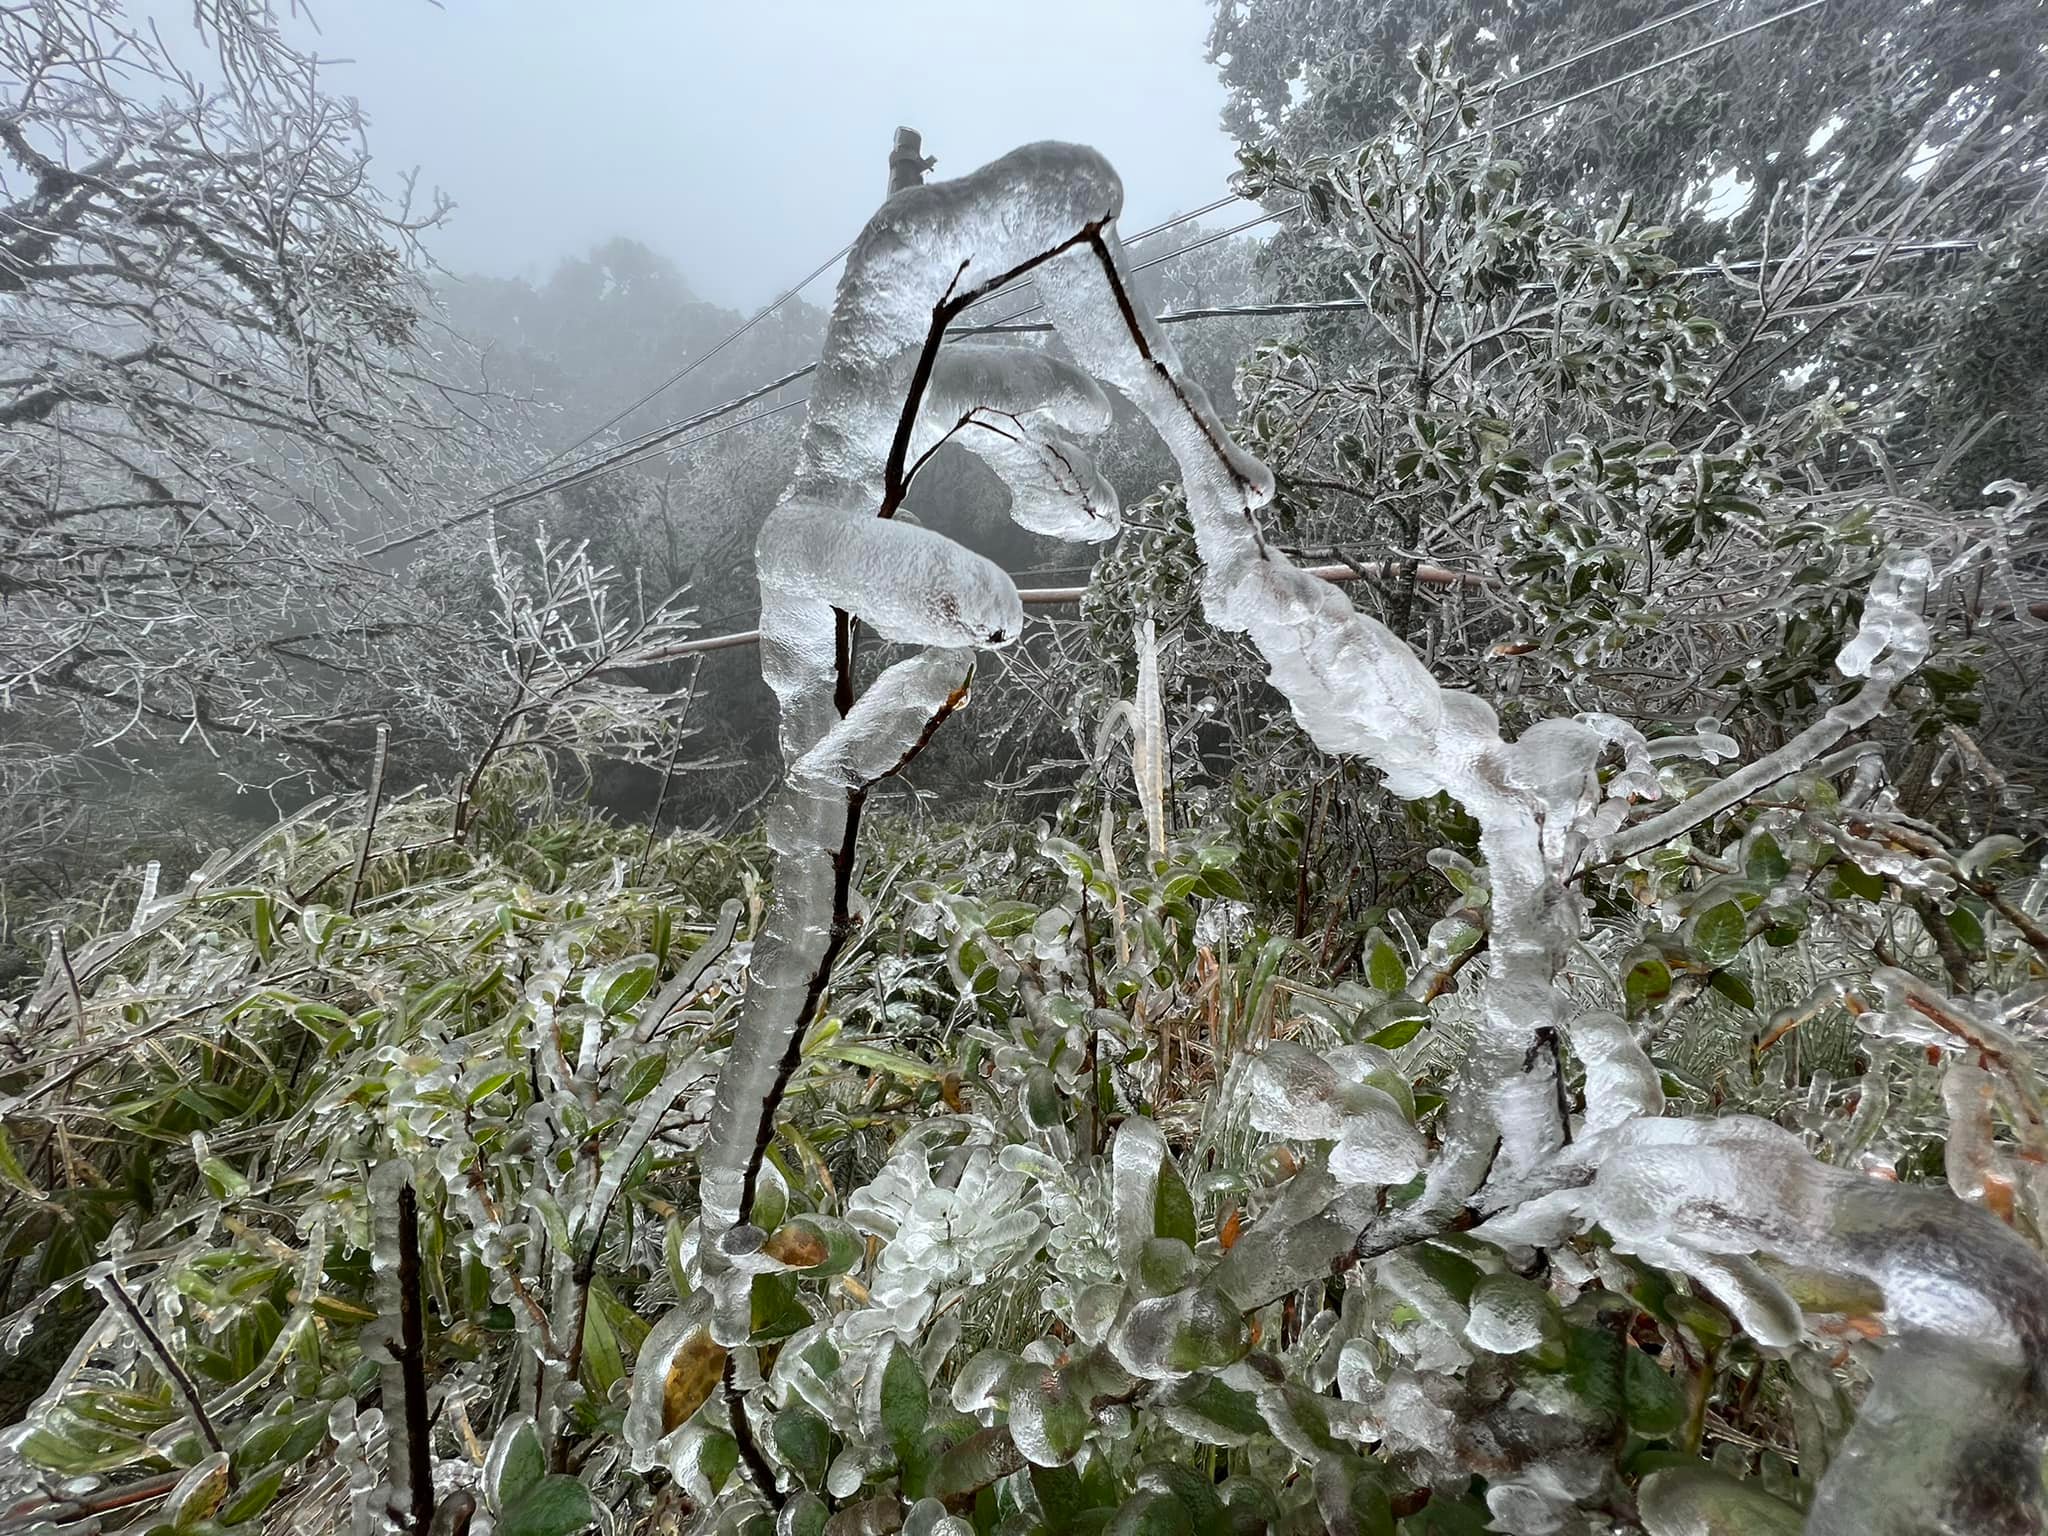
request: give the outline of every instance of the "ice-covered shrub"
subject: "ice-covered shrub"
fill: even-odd
[[[1711,728],[1652,737],[1607,713],[1554,717],[1506,733],[1487,702],[1441,684],[1396,634],[1285,558],[1261,532],[1270,488],[1131,297],[1114,231],[1121,189],[1091,151],[1043,144],[884,206],[848,263],[797,480],[762,536],[764,664],[783,708],[784,798],[769,817],[770,885],[583,827],[441,850],[356,903],[336,824],[291,829],[248,880],[216,870],[55,968],[9,1020],[8,1153],[16,1252],[94,1201],[68,1192],[76,1127],[149,1136],[179,1185],[121,1208],[81,1265],[108,1303],[9,1447],[45,1481],[33,1519],[160,1501],[174,1532],[255,1521],[565,1536],[597,1522],[710,1532],[1128,1532],[2019,1531],[2039,1528],[2048,1277],[2038,1253],[2048,1152],[2033,1031],[2048,943],[2025,843],[1909,813],[1868,736],[1928,654],[1933,560],[1890,548],[1809,719],[1747,763]],[[1003,573],[894,515],[923,455],[946,437],[987,447],[1024,521],[1085,535],[1110,526],[1101,486],[1066,437],[1104,419],[1093,376],[1137,405],[1178,461],[1208,622],[1247,635],[1308,736],[1471,827],[1470,848],[1433,851],[1446,887],[1389,910],[1346,975],[1244,882],[1226,818],[1176,825],[1160,794],[1164,703],[1139,684],[1140,825],[1081,816],[905,840],[881,873],[859,860],[866,798],[962,706],[975,649],[1015,638],[1022,608]],[[1035,281],[1070,360],[943,344],[965,302],[1021,274]],[[1717,1008],[1738,1040],[1713,1063],[1676,1057],[1676,1020]],[[850,656],[862,627],[917,648],[856,696]],[[201,1053],[189,1085],[151,1047],[168,1037]]]

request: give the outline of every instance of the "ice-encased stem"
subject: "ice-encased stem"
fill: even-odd
[[[985,346],[942,361],[940,346],[950,321],[985,293],[1037,268],[1110,222],[1122,189],[1101,157],[1069,145],[1030,145],[965,178],[900,192],[870,222],[848,260],[826,336],[795,478],[758,540],[763,672],[779,700],[786,784],[769,818],[776,879],[735,1041],[721,1072],[700,1167],[706,1273],[731,1270],[718,1240],[744,1219],[780,1098],[848,927],[859,821],[868,789],[907,762],[964,696],[971,648],[1010,642],[1022,627],[1022,602],[1006,573],[935,532],[893,519],[928,452],[955,433],[1006,481],[1020,522],[1068,538],[1103,538],[1115,531],[1115,505],[1095,468],[1052,429],[1098,431],[1110,418],[1099,389],[1068,365],[1032,352]],[[929,651],[892,669],[859,701],[852,695],[853,622]],[[725,1334],[741,1327],[736,1294],[722,1313]]]
[[[1360,755],[1381,769],[1394,792],[1413,798],[1447,790],[1477,819],[1494,892],[1491,987],[1442,1153],[1431,1167],[1424,1207],[1455,1209],[1472,1193],[1497,1155],[1511,1167],[1532,1165],[1561,1139],[1553,1055],[1531,1053],[1534,1042],[1563,1031],[1568,1004],[1553,980],[1576,925],[1556,868],[1577,820],[1600,800],[1593,760],[1612,733],[1601,727],[1559,721],[1515,744],[1503,742],[1491,709],[1470,695],[1443,690],[1399,638],[1264,542],[1255,516],[1272,494],[1271,474],[1233,442],[1197,386],[1185,378],[1168,341],[1131,297],[1114,231],[1102,230],[1040,274],[1038,289],[1078,361],[1133,399],[1177,457],[1204,569],[1204,611],[1217,626],[1250,634],[1301,723],[1324,750]]]
[[[1591,1189],[1567,1198],[1576,1227],[1599,1222],[1621,1250],[1691,1275],[1740,1311],[1750,1300],[1724,1290],[1732,1276],[1779,1295],[1796,1328],[1797,1309],[1750,1254],[1770,1259],[1796,1275],[1847,1278],[1874,1294],[1876,1314],[1893,1337],[1874,1365],[1872,1387],[1847,1438],[1822,1480],[1806,1527],[1810,1536],[1916,1536],[1922,1532],[2039,1531],[2045,1517],[2040,1468],[2048,1434],[2048,1264],[2014,1231],[1938,1187],[1905,1185],[1818,1163],[1795,1135],[1767,1122],[1732,1117],[1714,1121],[1644,1120],[1619,1128],[1586,1149]]]
[[[369,1182],[373,1236],[372,1255],[386,1356],[382,1386],[387,1432],[387,1463],[384,1505],[391,1519],[412,1536],[428,1536],[435,1502],[426,1383],[424,1296],[418,1225],[417,1194],[408,1162],[390,1157],[372,1171]]]
[[[1668,811],[1637,824],[1605,841],[1598,852],[1604,862],[1619,862],[1657,848],[1788,777],[1807,769],[1852,732],[1872,723],[1884,711],[1898,685],[1924,661],[1932,638],[1919,610],[1931,575],[1926,557],[1915,555],[1892,561],[1868,600],[1864,623],[1839,658],[1846,673],[1866,678],[1864,685],[1778,749],[1719,780]],[[1874,634],[1889,648],[1878,659],[1864,655],[1863,641]]]

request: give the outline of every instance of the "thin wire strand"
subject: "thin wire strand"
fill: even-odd
[[[678,442],[681,438],[816,372],[814,362],[787,373],[747,393],[610,449],[603,455],[539,485],[530,486],[429,525],[394,536],[360,554],[367,558],[389,553],[482,518],[576,486],[636,463],[664,448],[679,454],[721,434],[786,412],[807,403],[809,396],[788,401]],[[1162,326],[1218,319],[1288,317],[1320,313],[1355,312],[1368,307],[1370,301],[1356,298],[1330,299],[1200,308],[1162,313],[1154,318]],[[987,325],[956,328],[952,335],[1037,334],[1052,331],[1050,322],[1025,322],[1044,306],[1035,303]],[[1905,243],[1887,251],[1887,259],[1981,251],[1982,240],[1957,238]],[[1672,269],[1671,277],[1706,277],[1761,270],[1767,263],[1759,257]],[[1864,249],[1847,251],[1838,259],[1852,261],[1877,255],[1878,247],[1862,241]],[[1787,255],[1782,262],[1816,259],[1829,253],[1824,249]],[[1135,267],[1134,272],[1182,253],[1174,252]],[[1234,229],[1218,232],[1200,245],[1242,231]]]
[[[1466,137],[1501,132],[1670,66],[1824,4],[1829,0],[1803,0],[1803,3],[1642,66],[1501,123],[1485,124]],[[1289,217],[1304,207],[1300,199],[1137,264],[1132,271],[1140,271],[1197,251],[1222,239]],[[1616,44],[1642,36],[1727,0],[1703,0],[1692,6],[1586,50],[1559,64],[1506,83],[1494,95],[1505,94],[1508,89],[1573,64]],[[999,327],[1039,311],[1044,306],[1034,303],[995,323]],[[989,297],[994,298],[1029,286],[1028,279]],[[1232,198],[1209,208],[1225,206]]]
[[[1598,54],[1649,35],[1704,11],[1729,4],[1732,0],[1697,0],[1697,2],[1643,24],[1627,32],[1607,38],[1563,59],[1501,82],[1494,93],[1497,97],[1568,69]]]
[[[1731,4],[1731,0],[1695,0],[1695,3],[1595,43],[1553,63],[1497,82],[1490,90],[1490,99],[1497,100],[1611,49],[1642,38],[1711,9]],[[1134,245],[1174,227],[1218,211],[1234,203],[1247,200],[1243,194],[1234,192],[1123,238],[1126,245]],[[1030,279],[1022,279],[974,302],[963,315],[1030,287]],[[1283,217],[1299,208],[1298,202],[1268,217]],[[1162,260],[1202,247],[1200,243],[1172,253]]]
[[[390,538],[361,554],[369,558],[405,547],[450,530],[628,465],[686,432],[725,415],[815,371],[813,363],[747,393],[670,426],[654,430],[570,470],[567,475],[537,485],[531,484],[538,471],[514,482],[477,505],[418,530]],[[1501,132],[1692,58],[1825,4],[1829,0],[1804,0],[1799,4],[1651,62],[1504,122],[1480,126],[1472,136]],[[1133,272],[1150,269],[1250,230],[1287,217],[1303,208],[1299,199],[1134,265]],[[1639,37],[1694,14],[1720,0],[1705,0],[1582,52],[1556,67],[1560,69],[1613,45]],[[1129,237],[1135,242],[1244,199],[1234,193]],[[984,334],[1004,329],[1044,308],[1035,302],[988,326],[965,328],[958,334]],[[720,349],[785,302],[797,290],[792,290],[736,332]],[[1503,84],[1502,90],[1554,71],[1548,68]],[[1029,285],[1020,282],[976,302],[985,303]],[[805,285],[846,253],[842,252],[822,264],[798,287]],[[798,400],[748,419],[755,420],[802,403]],[[1322,301],[1336,308],[1356,308],[1354,301]],[[685,377],[692,368],[684,368],[676,377]],[[713,353],[707,353],[696,362],[707,361]]]
[[[852,251],[854,242],[850,242],[816,266],[802,278],[706,351],[699,354],[630,404],[565,447],[557,451],[536,468],[500,490],[499,496],[537,478],[677,385],[761,324]]]
[[[1173,325],[1228,318],[1290,317],[1315,313],[1356,312],[1369,306],[1370,300],[1347,298],[1232,306],[1210,307],[1163,313],[1155,318],[1158,324]],[[1926,255],[1956,254],[1982,250],[1981,240],[1951,239],[1904,244],[1887,251],[1887,259]],[[670,447],[671,452],[684,453],[706,440],[808,403],[807,395],[716,428]],[[1672,278],[1718,276],[1762,270],[1766,263],[1758,257],[1736,261],[1676,268],[1666,275]],[[958,335],[1048,333],[1054,328],[1048,321],[1025,324],[998,322],[983,326],[963,328]],[[595,467],[570,484],[636,461],[670,444],[664,432],[660,440],[633,447],[631,458],[620,464]],[[1866,242],[1864,249],[1847,252],[1837,259],[1847,262],[1876,257],[1879,248]],[[764,387],[771,390],[813,372],[815,364]],[[1787,261],[1813,259],[1827,253],[1819,251],[1783,258]],[[1536,291],[1547,285],[1529,283],[1527,290]]]
[[[1633,70],[1502,122],[1487,125],[1484,131],[1490,133],[1500,132],[1570,106],[1580,101],[1630,82],[1654,71],[1687,61],[1701,54],[1827,4],[1830,0],[1804,0],[1802,3],[1729,32],[1717,35],[1678,53],[1654,60]]]

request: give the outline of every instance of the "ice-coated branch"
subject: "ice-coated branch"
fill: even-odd
[[[1513,1192],[1523,1211],[1565,1217],[1602,1224],[1621,1248],[1692,1276],[1727,1302],[1761,1344],[1790,1344],[1803,1330],[1799,1305],[1755,1255],[1796,1274],[1860,1282],[1894,1339],[1850,1439],[1824,1481],[1807,1529],[1816,1536],[1935,1530],[2036,1530],[2042,1525],[2040,1457],[2048,1434],[2048,1269],[2028,1246],[1989,1217],[1937,1191],[1899,1186],[1819,1164],[1797,1138],[1764,1122],[1663,1120],[1655,1073],[1611,1015],[1572,1019],[1555,977],[1578,921],[1561,876],[1589,845],[1618,858],[1676,835],[1811,762],[1875,716],[1927,653],[1925,558],[1906,555],[1887,564],[1837,665],[1866,685],[1784,749],[1623,838],[1611,838],[1626,805],[1616,790],[1655,795],[1647,750],[1628,728],[1601,718],[1542,722],[1508,744],[1483,701],[1439,687],[1399,638],[1264,545],[1254,520],[1271,480],[1236,449],[1129,297],[1110,232],[1093,239],[1094,271],[1068,266],[1038,284],[1080,361],[1137,401],[1177,454],[1205,570],[1205,608],[1213,623],[1251,635],[1304,727],[1323,748],[1365,756],[1402,796],[1449,792],[1477,819],[1494,893],[1487,1007],[1425,1189],[1393,1222],[1409,1241],[1437,1230],[1484,1185]],[[1551,1064],[1533,1047],[1549,1027],[1562,1027],[1588,1065],[1588,1133],[1577,1148],[1559,1150]],[[1215,1282],[1244,1305],[1305,1279],[1302,1244],[1242,1242],[1234,1253],[1267,1271],[1266,1284],[1219,1272]],[[1326,1208],[1295,1213],[1322,1237],[1347,1193],[1332,1189]],[[1625,766],[1604,793],[1595,768],[1608,744],[1622,746]],[[1512,1208],[1494,1227],[1501,1240],[1542,1240]],[[1948,1423],[1937,1433],[1927,1426],[1927,1404],[1939,1400]]]
[[[2043,1521],[2041,1458],[2048,1436],[2048,1268],[2023,1240],[1992,1217],[1938,1189],[1899,1184],[1816,1162],[1797,1136],[1765,1121],[1734,1116],[1718,1120],[1639,1119],[1593,1137],[1570,1159],[1586,1180],[1482,1224],[1476,1234],[1507,1243],[1551,1243],[1598,1223],[1619,1250],[1694,1279],[1722,1302],[1760,1345],[1788,1348],[1803,1336],[1799,1290],[1812,1310],[1874,1315],[1891,1335],[1851,1434],[1822,1480],[1806,1528],[1809,1536],[1898,1536],[1931,1531],[2035,1531]]]
[[[379,1164],[370,1177],[373,1260],[383,1335],[383,1392],[388,1438],[384,1508],[395,1528],[414,1536],[428,1536],[435,1504],[425,1359],[425,1282],[421,1267],[417,1195],[409,1165],[398,1157]]]
[[[1873,583],[1858,632],[1837,656],[1837,667],[1845,676],[1866,678],[1863,687],[1825,712],[1821,718],[1773,752],[1718,781],[1668,811],[1621,831],[1599,847],[1602,862],[1619,862],[1661,846],[1784,779],[1809,767],[1851,733],[1873,722],[1884,710],[1897,686],[1925,660],[1931,639],[1922,608],[1932,571],[1925,555],[1909,555],[1889,561]]]
[[[1926,652],[1924,560],[1889,564],[1839,665],[1866,685],[1779,753],[1619,836],[1630,802],[1658,796],[1652,753],[1632,727],[1604,716],[1540,722],[1509,742],[1483,700],[1441,687],[1399,637],[1267,545],[1257,524],[1273,479],[1232,440],[1131,293],[1113,224],[1121,194],[1110,168],[1088,150],[1040,144],[964,179],[892,198],[861,239],[840,289],[800,471],[760,542],[764,669],[781,702],[787,789],[769,821],[777,883],[740,1029],[720,1078],[703,1168],[702,1264],[719,1298],[709,1336],[720,1345],[746,1338],[745,1280],[764,1236],[739,1224],[801,1037],[845,934],[862,799],[878,778],[901,767],[960,698],[972,649],[1015,637],[1022,607],[1004,575],[930,531],[889,521],[937,444],[974,439],[1012,486],[1019,516],[1089,534],[1101,528],[1095,478],[1057,433],[1092,423],[1093,398],[1064,370],[985,353],[955,363],[940,349],[952,318],[990,287],[1028,272],[1077,365],[1130,397],[1165,439],[1180,468],[1203,568],[1207,617],[1254,640],[1303,727],[1323,749],[1363,757],[1401,797],[1451,796],[1478,822],[1491,892],[1484,1009],[1419,1197],[1379,1214],[1382,1189],[1424,1154],[1380,1132],[1368,1061],[1328,1063],[1268,1108],[1283,1118],[1321,1109],[1340,1153],[1301,1172],[1207,1278],[1144,1305],[1246,1311],[1311,1279],[1348,1250],[1370,1256],[1465,1225],[1503,1244],[1550,1242],[1598,1222],[1621,1250],[1686,1275],[1718,1296],[1766,1349],[1803,1337],[1801,1305],[1876,1317],[1892,1335],[1868,1403],[1815,1505],[1811,1532],[2038,1529],[2041,1451],[2048,1422],[2048,1270],[2022,1241],[1941,1191],[1882,1183],[1817,1162],[1798,1139],[1763,1122],[1664,1119],[1659,1077],[1624,1024],[1609,1014],[1576,1015],[1557,980],[1581,919],[1568,877],[1592,856],[1622,859],[1685,831],[1813,761],[1877,715]],[[855,699],[850,662],[855,622],[924,649]],[[1558,1091],[1558,1041],[1568,1039],[1587,1072],[1586,1118],[1569,1124]],[[1934,1393],[1953,1417],[1942,1433],[1922,1434],[1911,1406]],[[1126,1168],[1119,1199],[1144,1183]]]
[[[786,785],[768,821],[776,868],[771,906],[754,947],[751,981],[733,1046],[720,1072],[701,1165],[705,1271],[728,1274],[747,1237],[720,1242],[746,1216],[777,1106],[799,1057],[802,1035],[848,932],[859,820],[868,791],[909,762],[966,694],[975,647],[1006,644],[1022,630],[1022,602],[1005,572],[936,532],[895,519],[920,468],[948,441],[981,456],[1010,489],[1013,518],[1030,529],[1070,539],[1105,539],[1117,529],[1115,495],[1067,435],[1099,432],[1110,420],[1106,398],[1083,372],[1042,352],[990,345],[942,349],[950,322],[977,299],[1087,243],[1115,218],[1122,192],[1113,172],[1093,152],[1050,143],[1020,149],[963,179],[899,192],[871,220],[850,256],[826,336],[796,475],[757,544],[764,676],[779,698]],[[856,699],[851,660],[857,624],[923,652],[893,666]],[[744,1338],[744,1286],[729,1286],[720,1337]]]
[[[1421,1210],[1446,1213],[1461,1206],[1491,1168],[1513,1173],[1533,1166],[1562,1141],[1553,1057],[1531,1051],[1535,1041],[1569,1032],[1568,1008],[1554,978],[1577,927],[1576,909],[1559,873],[1592,838],[1611,830],[1621,806],[1604,795],[1595,764],[1608,745],[1621,746],[1627,763],[1611,790],[1656,793],[1639,736],[1611,718],[1543,722],[1512,743],[1503,740],[1491,707],[1469,694],[1443,689],[1397,636],[1265,543],[1255,517],[1272,494],[1271,474],[1233,442],[1198,388],[1184,376],[1169,342],[1133,301],[1113,229],[1100,231],[1039,276],[1038,289],[1078,361],[1134,400],[1177,456],[1205,569],[1204,603],[1212,623],[1251,635],[1303,727],[1324,750],[1362,755],[1404,797],[1449,793],[1477,819],[1494,892],[1487,1003],[1442,1153],[1432,1165]]]

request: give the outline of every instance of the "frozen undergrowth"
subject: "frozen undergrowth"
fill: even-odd
[[[144,1506],[177,1533],[250,1525],[570,1536],[594,1523],[696,1532],[1358,1531],[1362,1533],[2028,1530],[2037,1526],[2047,1132],[2037,1084],[2041,893],[2006,873],[2014,839],[1958,846],[1906,811],[1859,731],[1896,705],[1929,641],[1925,563],[1894,557],[1815,722],[1761,762],[1721,773],[1734,743],[1691,716],[1650,740],[1600,714],[1503,733],[1484,702],[1441,686],[1394,636],[1263,542],[1264,471],[1235,447],[1128,295],[1113,229],[1116,180],[1090,151],[1040,145],[886,207],[848,269],[802,471],[763,538],[765,662],[783,705],[786,772],[767,896],[741,854],[553,824],[501,799],[513,758],[481,775],[471,834],[448,839],[449,806],[400,797],[377,824],[329,807],[166,896],[150,881],[126,931],[81,939],[2,1025],[9,1251],[79,1249],[7,1335],[87,1282],[109,1303],[8,1447],[40,1483],[36,1530]],[[866,799],[961,705],[977,648],[1015,638],[1021,606],[1000,571],[896,516],[919,466],[942,440],[984,451],[1030,526],[1092,537],[1114,526],[1113,501],[1068,438],[1106,420],[1098,377],[1139,405],[1179,458],[1211,618],[1251,636],[1309,734],[1418,801],[1433,888],[1370,932],[1356,966],[1322,966],[1292,903],[1257,881],[1287,818],[1175,803],[1171,659],[1191,638],[1140,625],[1131,705],[1137,825],[1085,795],[1051,825],[952,835],[869,826],[887,872],[861,871]],[[1070,357],[939,343],[965,301],[1028,267]],[[1703,1006],[1721,1009],[1744,1073],[1688,1082],[1667,1045]],[[847,656],[863,632],[913,648],[858,695]],[[1825,1017],[1830,1071],[1786,1061]],[[84,1215],[126,1197],[120,1226],[81,1239]],[[67,1138],[102,1181],[54,1173]],[[1697,1116],[1722,1089],[1757,1118]]]
[[[1174,451],[1204,567],[1204,608],[1212,623],[1250,635],[1304,728],[1324,751],[1361,756],[1406,798],[1448,794],[1475,819],[1493,897],[1484,1011],[1417,1193],[1390,1207],[1385,1194],[1423,1164],[1422,1145],[1396,1097],[1373,1080],[1394,1067],[1383,1052],[1273,1046],[1253,1069],[1255,1125],[1332,1149],[1301,1200],[1278,1204],[1226,1254],[1205,1261],[1157,1220],[1173,1157],[1146,1120],[1126,1119],[1111,1148],[1120,1286],[1074,1310],[1074,1361],[1039,1378],[1010,1377],[1008,1430],[1025,1462],[1064,1465],[1090,1441],[1098,1406],[1214,1371],[1226,1389],[1250,1388],[1273,1434],[1314,1462],[1327,1438],[1288,1427],[1300,1389],[1242,1380],[1246,1314],[1324,1272],[1347,1252],[1400,1266],[1414,1247],[1485,1215],[1478,1231],[1516,1258],[1601,1223],[1617,1247],[1703,1285],[1761,1346],[1789,1348],[1806,1328],[1780,1270],[1864,1281],[1896,1344],[1883,1358],[1863,1418],[1817,1495],[1807,1529],[1820,1534],[1933,1528],[1968,1506],[1996,1530],[2038,1519],[2048,1280],[2036,1254],[1982,1213],[1930,1191],[1889,1187],[1815,1161],[1797,1137],[1758,1121],[1663,1119],[1658,1073],[1618,1018],[1575,1012],[1557,978],[1582,923],[1573,882],[1589,866],[1646,854],[1799,771],[1874,718],[1927,652],[1925,558],[1897,556],[1879,578],[1839,669],[1864,685],[1780,750],[1632,826],[1632,805],[1660,796],[1644,739],[1608,716],[1545,720],[1507,741],[1483,700],[1441,687],[1396,635],[1268,546],[1257,527],[1272,481],[1236,444],[1131,296],[1112,223],[1121,197],[1113,173],[1091,151],[1039,144],[956,182],[894,198],[863,236],[841,288],[798,481],[761,540],[766,670],[782,702],[790,791],[776,818],[777,895],[736,1046],[721,1076],[698,1254],[723,1303],[711,1333],[724,1348],[745,1346],[750,1275],[771,1268],[759,1229],[741,1224],[794,1039],[819,994],[841,931],[861,792],[904,761],[958,700],[972,647],[1014,639],[1022,613],[1006,577],[928,532],[891,521],[922,445],[977,428],[994,433],[1027,523],[1067,534],[1105,532],[1096,478],[1058,442],[1023,428],[1018,405],[1071,430],[1100,424],[1100,397],[1043,358],[1027,369],[992,350],[938,351],[945,324],[964,302],[1027,270],[1075,361],[1132,399]],[[1327,1418],[1322,1436],[1403,1445],[1454,1468],[1471,1450],[1418,1352],[1416,1368],[1357,1383],[1349,1415]],[[1572,1455],[1529,1458],[1488,1493],[1498,1529],[1561,1530],[1604,1479]],[[846,626],[835,611],[933,651],[896,667],[859,701],[844,696]],[[1461,1330],[1469,1341],[1505,1355],[1540,1343],[1543,1306],[1475,1302]],[[1939,1380],[1972,1425],[1902,1458],[1898,1405]],[[1574,1136],[1559,1080],[1564,1042],[1586,1066],[1586,1110]],[[1649,1504],[1658,1536],[1707,1529],[1677,1497]],[[897,1311],[891,1326],[911,1343],[921,1318]]]

